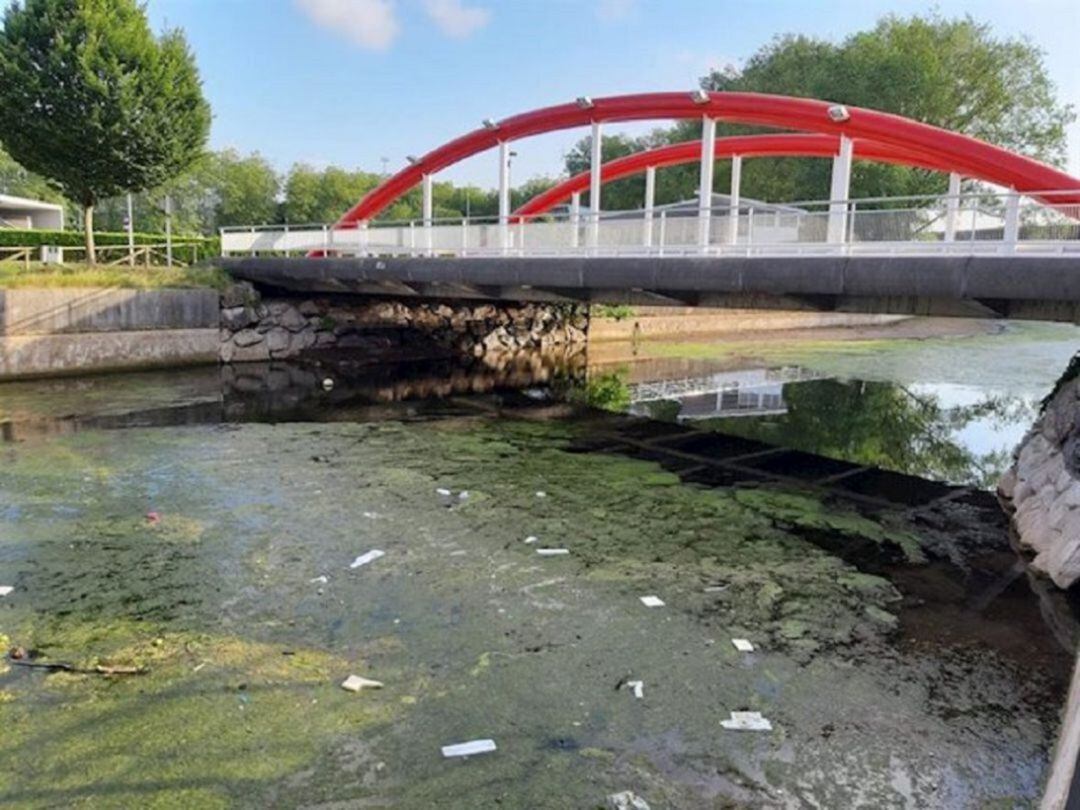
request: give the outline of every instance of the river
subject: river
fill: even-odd
[[[631,789],[655,807],[1017,807],[1036,803],[1051,754],[1076,642],[1076,603],[1030,575],[1010,547],[1005,522],[986,488],[1079,342],[1071,327],[1007,327],[931,337],[894,332],[652,344],[617,351],[587,374],[534,360],[502,368],[285,364],[17,383],[0,386],[0,586],[0,643],[18,652],[0,665],[0,804],[15,807],[598,807],[609,793]],[[462,759],[443,758],[441,745],[492,738],[498,750]],[[720,724],[736,711],[760,711],[771,731],[739,731]],[[383,688],[349,692],[339,686],[350,673],[381,681]],[[139,674],[103,675],[98,668],[135,667]]]

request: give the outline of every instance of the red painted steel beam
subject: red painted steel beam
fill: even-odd
[[[832,103],[812,99],[753,93],[719,92],[705,94],[703,101],[688,92],[660,92],[595,98],[590,105],[568,103],[539,109],[506,118],[489,128],[476,129],[431,151],[372,190],[339,220],[338,226],[369,220],[421,181],[424,174],[432,174],[505,141],[601,122],[671,119],[682,120],[709,117],[730,122],[831,135],[845,135],[922,153],[928,159],[940,159],[943,169],[981,178],[1024,192],[1059,190],[1077,192],[1052,199],[1063,204],[1080,204],[1080,180],[1041,162],[974,138],[884,112],[847,106],[847,120],[836,120],[828,114]]]
[[[725,137],[715,140],[715,155],[717,159],[739,155],[746,157],[832,157],[838,153],[840,136],[819,134],[785,133]],[[701,155],[701,141],[688,141],[631,154],[605,163],[601,168],[601,180],[604,184],[643,172],[650,167],[660,168],[698,162]],[[929,158],[917,152],[862,139],[854,139],[854,158],[916,167],[945,172],[950,170],[944,162]],[[513,217],[537,216],[570,198],[571,194],[589,190],[591,172],[585,171],[568,179],[531,199],[514,212]]]

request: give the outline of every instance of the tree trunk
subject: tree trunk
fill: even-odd
[[[84,222],[85,252],[87,265],[92,266],[96,264],[96,258],[94,238],[93,223],[94,206],[93,202],[88,202],[84,204]]]

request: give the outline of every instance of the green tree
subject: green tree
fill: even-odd
[[[712,72],[700,81],[706,90],[759,92],[817,98],[891,112],[976,137],[1060,165],[1065,157],[1065,127],[1076,117],[1071,107],[1060,102],[1039,49],[1024,38],[995,36],[989,27],[968,17],[949,19],[935,14],[909,17],[885,16],[871,29],[834,42],[798,35],[779,36],[752,55],[740,71],[730,67]],[[745,196],[771,201],[820,199],[828,194],[831,161],[824,159],[790,158],[758,158],[743,164],[742,189]],[[859,198],[943,193],[947,180],[940,173],[857,160],[853,169],[852,195]],[[646,139],[604,139],[604,160],[654,144],[700,139],[700,122],[686,121]],[[692,197],[698,186],[697,166],[670,167],[658,173],[657,201],[663,203]],[[640,208],[644,181],[634,177],[604,188],[604,208]],[[571,173],[589,168],[587,138],[567,156],[567,169]],[[718,161],[714,185],[719,192],[730,184],[730,161]],[[764,129],[719,122],[718,136],[760,132]]]
[[[93,233],[94,207],[99,200],[127,192],[154,188],[185,171],[201,154],[210,128],[210,109],[202,94],[198,72],[182,32],[171,29],[158,38],[151,32],[144,9],[133,0],[22,0],[7,7],[0,40],[0,140],[14,159],[27,169],[45,177],[84,208],[87,262],[95,261]]]
[[[201,167],[202,184],[212,195],[214,228],[237,225],[270,224],[278,222],[278,197],[280,186],[280,179],[270,163],[258,153],[242,156],[236,150],[228,149],[211,155]]]
[[[351,171],[332,166],[320,171],[306,164],[295,164],[290,170],[285,180],[283,210],[286,221],[297,224],[330,223],[335,221],[381,181],[377,174],[361,171]]]

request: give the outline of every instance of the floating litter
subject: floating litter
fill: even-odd
[[[725,591],[729,587],[726,585],[721,585],[717,586],[709,586],[704,588],[704,593],[713,593]]]
[[[146,520],[149,524],[154,525],[158,524],[160,522],[161,518],[159,513],[155,511],[151,511],[146,513]]]
[[[374,512],[366,511],[362,513],[365,518],[371,519],[375,519],[379,516]]]
[[[6,596],[14,591],[14,586],[0,586],[0,597]]]
[[[496,745],[494,741],[490,739],[480,739],[463,743],[448,745],[441,748],[442,754],[445,758],[460,757],[465,757],[477,754],[492,752],[496,750]]]
[[[569,555],[570,553],[569,549],[561,548],[540,548],[535,550],[537,554],[543,556],[556,556]]]
[[[537,491],[535,494],[537,498],[546,498],[548,494],[544,491]]]
[[[754,652],[754,646],[748,639],[739,639],[732,639],[732,642],[736,649],[742,652]]]
[[[323,378],[322,385],[323,389],[327,391],[332,390],[334,386],[334,382],[332,378]]]
[[[437,488],[435,492],[439,495],[447,497],[451,496],[452,494],[451,490],[444,488]]]
[[[654,595],[648,595],[646,596],[640,597],[640,601],[647,607],[658,607],[666,605],[660,598]]]
[[[772,726],[771,722],[762,716],[759,712],[753,711],[744,712],[736,711],[730,712],[730,719],[721,721],[721,725],[726,729],[735,730],[760,731],[772,731]]]
[[[461,491],[458,496],[459,500],[467,500],[470,496],[469,491]]]
[[[355,675],[350,675],[342,682],[341,687],[347,691],[358,692],[365,688],[382,688],[384,684],[378,681],[369,679]]]
[[[532,544],[538,542],[539,537],[533,536],[529,536],[524,539],[524,543],[528,544]]]
[[[632,681],[627,681],[625,685],[632,690],[635,698],[643,698],[643,688],[644,684],[643,681],[637,680]]]
[[[350,568],[354,569],[367,564],[385,555],[385,551],[374,549],[358,557],[350,564]]]
[[[641,797],[630,791],[623,791],[618,793],[608,795],[606,801],[606,806],[607,810],[650,810],[649,804]]]
[[[328,583],[328,577],[324,575],[321,575],[312,579],[308,581],[312,583],[317,583],[324,584]]]
[[[468,554],[467,550],[456,550],[451,552],[449,556],[464,556]]]

